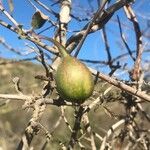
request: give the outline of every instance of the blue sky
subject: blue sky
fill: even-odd
[[[128,21],[123,11],[124,10],[118,10],[111,19],[106,26],[108,37],[109,42],[112,56],[114,57],[119,55],[120,54],[127,52],[123,44],[120,40],[120,36],[118,28],[118,24],[114,22],[116,22],[117,15],[119,16],[122,23],[127,25],[123,27],[123,31],[132,50],[135,50],[135,38],[134,33],[131,29],[133,28],[132,24]],[[102,33],[103,32],[99,31],[90,35],[89,35],[85,41],[80,53],[79,54],[79,58],[85,59],[100,60],[106,60],[107,56],[105,50],[104,43],[102,37]],[[13,16],[17,21],[18,22],[23,25],[25,29],[30,29],[31,18],[35,10],[29,3],[27,0],[13,0],[14,4],[14,9]],[[7,43],[12,46],[12,47],[20,50],[24,52],[26,51],[25,43],[31,43],[26,40],[18,40],[18,38],[16,34],[1,26],[0,27],[0,37],[4,37]],[[74,0],[73,2],[73,6],[72,11],[74,14],[79,16],[83,18],[88,16],[87,15],[87,14],[82,12],[87,12],[90,14],[97,9],[96,0],[91,0],[91,9],[89,9],[89,5],[87,4],[87,0]],[[146,17],[150,16],[150,4],[149,0],[144,0],[144,3],[138,0],[136,0],[136,2],[133,6],[134,9],[137,14],[140,25],[142,30],[144,30],[146,25],[146,21],[142,16],[143,12]],[[20,58],[20,56],[13,53],[6,49],[0,44],[0,55],[1,57],[10,58]],[[72,20],[72,21],[69,25],[69,30],[71,31],[76,30],[80,30],[85,24],[85,22],[81,23],[77,23],[76,21]],[[126,59],[120,63],[126,63],[127,61],[130,67],[133,63],[131,59]],[[52,29],[44,33],[45,35],[52,36],[54,32],[54,30]],[[4,20],[9,23],[10,23],[10,21],[6,19],[5,15],[0,14],[0,19]],[[50,6],[51,2],[50,0],[42,0],[43,3],[47,4],[47,6]],[[6,0],[2,0],[5,8],[9,11],[8,5],[6,2]],[[106,71],[108,69],[98,67],[98,65],[93,66],[102,71]],[[37,30],[37,32],[42,30],[49,26],[47,22],[41,29]],[[55,19],[52,15],[50,15],[40,7],[39,7],[44,13],[50,16],[50,18]],[[53,9],[57,11],[58,10],[60,9],[55,6],[54,5]],[[115,3],[115,0],[112,0],[111,3]],[[69,33],[68,36],[72,34],[73,33]],[[28,57],[34,56],[33,55],[33,54],[29,56]]]

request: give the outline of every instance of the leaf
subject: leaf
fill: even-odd
[[[48,16],[47,16],[40,11],[36,11],[33,15],[32,17],[31,26],[34,28],[32,29],[37,29],[41,28],[48,19]]]
[[[14,7],[13,0],[8,0],[8,2],[11,15],[14,9]]]

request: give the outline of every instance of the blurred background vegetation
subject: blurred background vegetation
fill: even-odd
[[[31,116],[32,109],[22,109],[23,102],[14,100],[10,101],[8,100],[5,104],[3,100],[0,100],[0,148],[3,148],[5,150],[11,150],[16,149],[17,146],[23,133],[25,128],[30,120]],[[42,74],[43,70],[42,66],[30,62],[14,63],[9,63],[13,60],[0,59],[0,63],[4,65],[0,65],[0,93],[16,93],[12,80],[16,76],[20,78],[20,85],[24,93],[33,94],[35,93],[41,95],[41,90],[43,86],[43,82],[35,78],[36,75]],[[106,98],[103,103],[98,105],[89,112],[89,118],[93,132],[95,132],[103,136],[105,135],[107,130],[118,120],[114,118],[120,117],[125,115],[125,107],[122,105],[121,100],[116,100],[120,98],[121,91],[114,86],[109,94],[105,94]],[[67,126],[63,119],[61,121],[59,126],[52,132],[55,125],[61,115],[61,111],[60,107],[48,105],[40,121],[42,125],[46,127],[49,132],[53,134],[46,148],[47,149],[60,149],[59,144],[66,143],[69,139],[71,132],[69,131]],[[46,141],[45,131],[44,133],[41,129],[39,133],[33,140],[32,144],[36,150],[40,150]],[[110,85],[102,81],[98,81],[95,87],[96,92],[94,93],[92,97],[89,101],[97,97],[97,94],[103,93]],[[65,116],[72,128],[74,121],[74,108],[65,105]],[[82,143],[86,143],[86,148],[90,150],[90,142],[86,138],[81,139]],[[139,121],[142,121],[143,127],[148,127],[149,125],[146,119],[141,119],[140,117]],[[150,114],[149,105],[145,104],[145,109],[148,114]],[[101,145],[97,138],[96,141],[97,146]],[[149,90],[149,87],[143,87]],[[79,149],[79,147],[75,147],[75,149]],[[82,129],[84,130],[84,126]]]
[[[46,72],[40,61],[44,53],[46,65],[50,69],[48,73],[51,73],[51,65],[57,57],[45,51],[45,45],[42,50],[43,54],[32,42],[20,40],[20,34],[19,30],[17,34],[13,34],[8,28],[14,23],[13,18],[19,23],[19,28],[25,29],[25,35],[28,34],[31,39],[37,39],[37,35],[42,34],[62,40],[62,43],[67,43],[70,41],[69,45],[75,44],[74,50],[81,39],[77,35],[89,26],[95,13],[102,3],[107,1],[101,0],[73,0],[71,6],[67,5],[68,9],[71,11],[67,18],[67,23],[61,22],[60,16],[65,17],[62,13],[65,3],[59,0],[41,0],[40,2],[45,4],[49,7],[50,11],[38,5],[38,0],[33,3],[29,0],[17,1],[19,0],[0,0],[4,5],[4,9],[1,6],[0,24],[3,24],[3,20],[9,26],[0,27],[0,94],[17,94],[13,80],[17,76],[20,80],[20,87],[25,95],[33,96],[32,103],[29,107],[24,108],[26,102],[19,100],[0,99],[0,150],[15,150],[25,132],[26,127],[29,125],[34,113],[32,105],[36,103],[35,98],[44,96],[43,92],[45,85],[45,81],[35,78],[38,75],[42,75],[45,77]],[[106,74],[107,76],[116,78],[134,88],[132,70],[140,69],[137,75],[141,76],[143,85],[140,90],[150,95],[150,69],[149,60],[150,44],[149,40],[150,26],[148,0],[138,1],[130,5],[130,4],[119,10],[117,8],[120,4],[115,5],[121,1],[108,0],[108,3],[104,6],[107,8],[103,12],[104,16],[108,13],[107,18],[100,15],[95,23],[93,21],[93,34],[87,37],[78,58],[83,60],[88,66]],[[96,105],[87,113],[89,121],[86,125],[81,120],[81,127],[76,138],[84,145],[86,150],[91,150],[91,135],[94,135],[94,139],[96,146],[94,150],[102,145],[102,141],[104,141],[108,131],[112,131],[111,137],[107,138],[105,147],[112,146],[114,150],[118,149],[120,150],[129,149],[144,150],[149,146],[150,140],[149,128],[150,116],[150,104],[146,101],[137,98],[124,91],[109,84],[99,79],[97,79],[93,95],[84,103],[90,105],[93,101],[98,99]],[[31,143],[31,149],[40,150],[55,150],[62,149],[63,145],[67,146],[72,134],[69,126],[74,127],[77,116],[75,116],[78,108],[74,106],[58,106],[47,104],[42,116],[36,123],[41,127],[38,133],[34,137]],[[31,22],[38,9],[45,14],[49,16],[49,18],[43,27],[39,30],[32,31],[33,27]],[[121,120],[126,120],[114,132],[111,127]],[[55,99],[58,95],[55,88],[53,93],[45,97]],[[138,57],[139,48],[143,44],[143,55]],[[74,150],[80,150],[82,145],[76,144]],[[128,16],[133,6],[133,15],[135,11],[136,16]],[[139,24],[141,30],[136,31],[134,26]],[[136,62],[142,63],[140,68],[136,68]],[[87,129],[90,125],[92,132],[88,133]],[[23,61],[25,59],[29,59],[34,63]],[[73,36],[77,37],[73,41],[71,40]],[[134,102],[139,99],[141,102]],[[59,28],[59,24],[64,26]],[[121,27],[118,26],[120,21]],[[122,0],[122,4],[126,1]],[[143,39],[141,44],[141,36]],[[52,80],[50,84],[54,84]],[[4,10],[9,12],[4,13]],[[108,11],[114,9],[114,11]],[[70,21],[70,15],[72,18]],[[141,35],[137,37],[141,32]],[[141,75],[141,69],[143,74]],[[138,22],[135,21],[137,18]],[[142,108],[141,110],[138,105]]]

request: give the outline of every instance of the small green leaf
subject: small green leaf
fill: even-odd
[[[48,16],[47,16],[40,11],[36,11],[33,15],[32,17],[31,26],[34,28],[32,29],[37,29],[41,28],[48,19]]]

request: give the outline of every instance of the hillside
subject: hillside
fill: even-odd
[[[30,62],[14,63],[9,63],[8,64],[9,60],[0,59],[0,93],[7,93],[11,94],[12,93],[16,93],[12,80],[15,76],[20,78],[20,85],[23,91],[23,93],[28,94],[39,95],[41,94],[41,90],[43,86],[43,82],[35,78],[36,74],[37,75],[43,74],[44,70],[41,65],[34,64]],[[16,148],[20,140],[21,136],[31,117],[32,109],[26,110],[22,109],[23,102],[17,101],[8,101],[6,102],[0,99],[0,148],[8,149],[12,150]],[[59,125],[53,133],[53,129],[61,115],[61,111],[60,107],[48,105],[41,120],[41,124],[50,132],[52,132],[52,138],[47,146],[47,150],[50,148],[53,149],[59,149],[59,142],[64,143],[69,140],[70,134],[71,134],[67,126],[63,120],[61,120]],[[105,111],[107,110],[102,106],[107,106],[106,107],[113,112],[115,112],[115,116],[119,115],[124,116],[125,110],[122,104],[115,101],[113,101],[106,103],[105,101],[103,105],[98,105],[97,107],[90,111],[89,116],[93,132],[96,132],[103,136],[106,132],[117,120],[109,114],[109,111]],[[33,141],[32,145],[33,144],[37,150],[40,150],[42,146],[46,140],[44,131],[40,131],[39,134],[40,136],[37,135]],[[74,108],[66,107],[65,111],[65,115],[70,125],[72,126],[74,121]],[[108,84],[99,81],[95,88],[96,90],[95,98],[97,93],[98,94],[103,92],[108,86]],[[108,95],[108,97],[112,95],[118,97],[121,91],[113,86],[113,91]],[[83,139],[83,143],[87,143],[87,148],[89,143],[88,140]],[[5,64],[2,65],[2,62],[8,62]],[[99,145],[98,139],[97,141],[97,145]],[[148,111],[148,106],[146,108]]]

